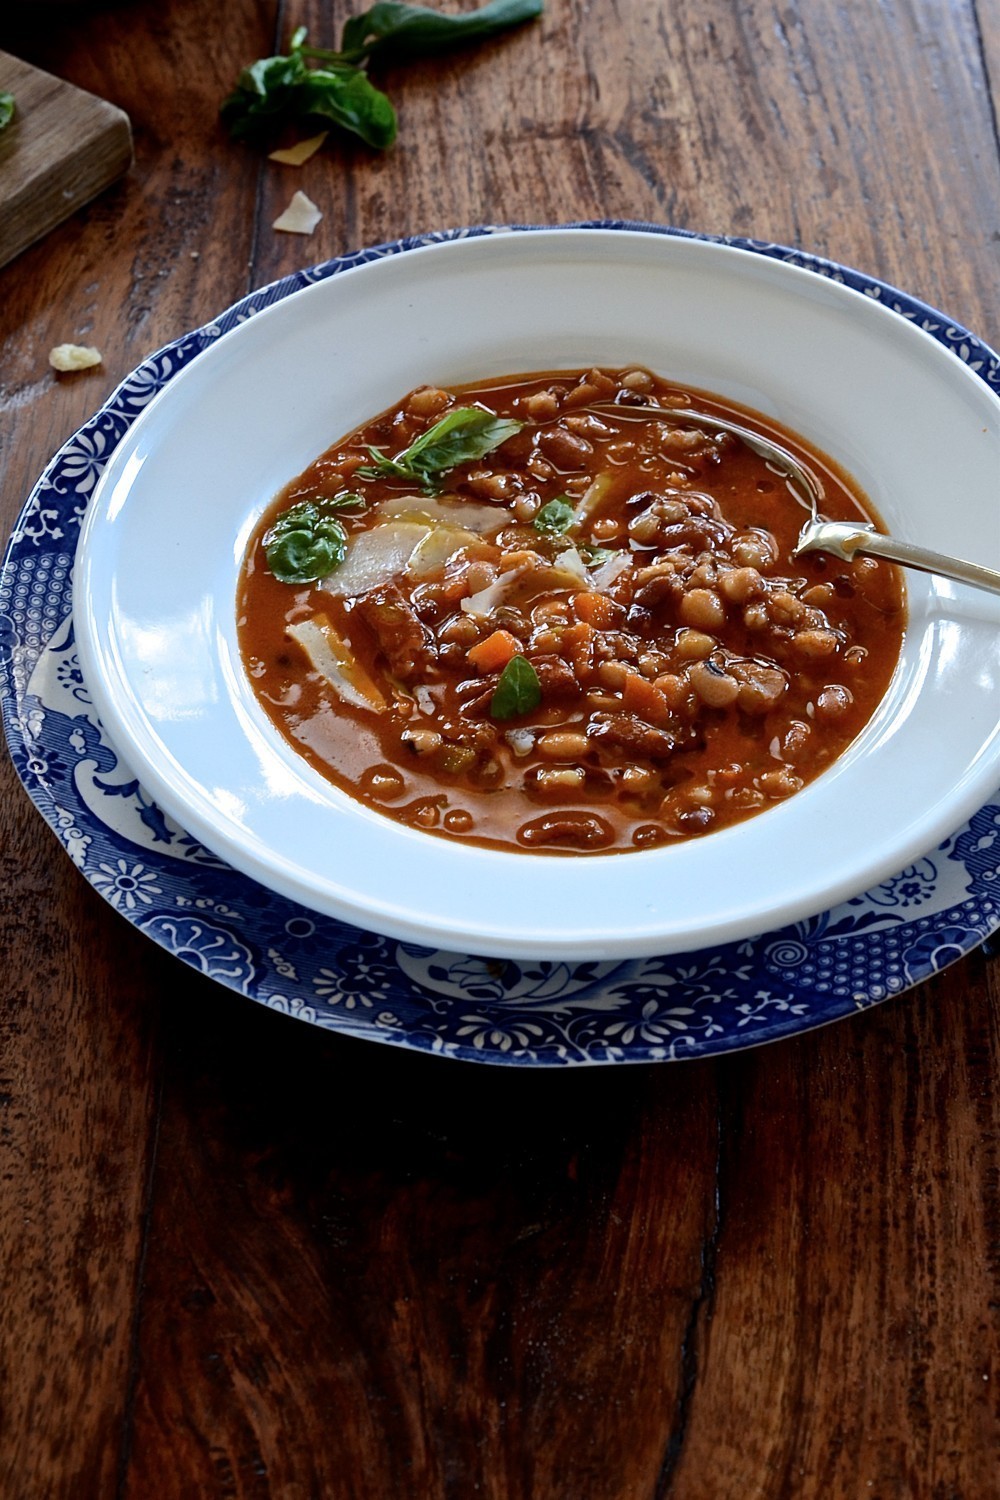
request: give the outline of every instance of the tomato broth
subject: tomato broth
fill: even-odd
[[[603,853],[642,849],[709,834],[783,802],[830,766],[856,738],[879,705],[898,659],[906,617],[900,571],[887,563],[792,554],[808,510],[788,477],[736,436],[684,416],[686,408],[742,424],[779,443],[819,481],[828,519],[873,519],[862,494],[834,463],[778,424],[705,392],[680,388],[640,367],[530,373],[448,390],[425,385],[337,442],[286,487],[265,513],[250,542],[239,586],[238,625],[244,664],[258,699],[276,728],[327,779],[380,813],[433,834],[527,852]]]

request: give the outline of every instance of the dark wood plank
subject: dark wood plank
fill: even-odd
[[[679,1073],[528,1079],[435,1070],[433,1064],[289,1036],[278,1049],[271,1019],[240,1022],[241,1063],[220,1055],[170,1075],[144,1316],[130,1494],[143,1495],[183,1431],[190,1466],[172,1482],[234,1494],[590,1496],[757,1494],[865,1493],[875,1431],[892,1447],[877,1474],[901,1496],[920,1465],[973,1496],[988,1480],[992,1429],[959,1373],[971,1329],[983,1326],[985,1273],[955,1277],[971,1218],[983,1248],[995,1158],[982,1126],[997,1110],[965,986],[970,964],[913,999],[785,1048]],[[391,72],[383,81],[400,108],[401,141],[387,158],[337,143],[302,169],[264,168],[256,263],[261,281],[356,245],[439,224],[631,215],[788,240],[862,264],[948,306],[977,327],[995,311],[982,293],[990,246],[983,235],[957,263],[932,233],[946,158],[976,137],[975,170],[946,185],[959,222],[993,186],[987,114],[967,77],[973,29],[969,12],[955,8],[928,43],[920,17],[867,17],[863,46],[854,20],[832,5],[797,14],[722,6],[550,8],[540,35],[529,29],[485,53]],[[909,1206],[915,1158],[941,1148],[970,1162],[962,1176],[928,1174],[932,1227]],[[298,185],[326,214],[310,239],[280,237],[267,227]],[[898,1059],[919,1065],[925,1063],[956,1096],[946,1125]],[[567,1194],[562,1152],[579,1158],[586,1212]],[[325,43],[336,31],[315,5],[296,12]],[[927,1322],[929,1303],[947,1300],[955,1335]],[[913,153],[929,129],[940,146],[928,171]],[[987,1097],[971,1111],[970,1047]],[[940,1422],[925,1392],[922,1422],[912,1393],[931,1377]],[[967,1440],[960,1457],[940,1455],[945,1431]],[[916,1264],[923,1268],[922,1303],[907,1303]],[[932,88],[939,65],[948,76],[940,99]],[[715,1150],[722,1129],[717,1223]],[[865,1372],[845,1381],[844,1356]],[[197,1215],[181,1198],[196,1183]],[[914,1041],[912,1006],[927,1022]],[[972,117],[951,120],[956,97]],[[240,1079],[252,1079],[249,1115]],[[874,1310],[883,1336],[867,1336]]]
[[[158,1180],[146,1270],[135,1438],[127,1492],[130,1496],[237,1495],[611,1495],[624,1471],[655,1475],[680,1397],[685,1329],[701,1288],[700,1247],[711,1231],[717,1138],[711,1069],[696,1065],[674,1075],[667,1090],[649,1069],[558,1076],[453,1065],[318,1034],[199,986],[171,1010],[184,1046],[168,1067]],[[650,1392],[648,1419],[637,1425],[630,1416],[637,1388]]]
[[[13,1499],[114,1494],[126,1421],[138,1282],[156,1110],[158,1011],[177,982],[176,968],[90,891],[30,806],[6,762],[0,770],[0,926],[4,967],[0,1028],[0,1096],[3,1120],[0,1258],[5,1274],[0,1346],[0,1493]],[[155,6],[64,12],[36,6],[0,17],[4,43],[25,58],[121,105],[136,123],[136,164],[126,179],[0,272],[0,527],[5,537],[37,474],[54,451],[146,353],[217,311],[246,289],[256,186],[255,166],[234,161],[214,122],[230,64],[217,28],[206,49],[201,21],[188,10],[159,15]],[[244,4],[227,22],[228,42],[242,54],[268,50],[268,10]],[[98,344],[104,366],[83,376],[57,377],[46,363],[49,348],[66,340]]]
[[[13,1496],[111,1494],[118,1467],[127,1496],[489,1496],[496,1500],[952,1495],[977,1500],[995,1487],[998,1228],[997,965],[972,957],[907,997],[823,1033],[713,1064],[558,1075],[475,1069],[334,1038],[261,1010],[207,983],[144,943],[86,889],[6,772],[0,800],[0,922],[8,971],[2,1036],[5,1167],[0,1242],[8,1290],[2,1319],[0,1490]],[[136,127],[137,165],[127,180],[0,274],[0,504],[8,525],[42,463],[143,353],[219,311],[249,286],[359,244],[454,223],[634,216],[797,243],[887,276],[995,340],[1000,167],[985,58],[996,90],[997,16],[985,0],[862,9],[824,0],[806,5],[549,1],[544,21],[482,50],[383,75],[402,119],[399,145],[385,158],[339,143],[298,172],[259,162],[220,135],[214,114],[240,63],[270,51],[275,7],[236,0],[225,11],[191,0],[182,5],[57,9],[40,25],[35,4],[0,18],[3,45],[127,109]],[[44,364],[50,345],[81,336],[105,349],[102,371],[57,381]],[[278,236],[268,226],[297,185],[326,213],[311,239]],[[304,0],[283,15],[329,43],[352,6]],[[150,1173],[158,1088],[163,1100],[155,1173]],[[150,1190],[141,1290],[142,1214]]]
[[[994,127],[1000,144],[1000,9],[995,0],[977,0],[973,8],[979,36],[986,87],[990,97]]]
[[[103,903],[86,887],[19,789],[9,762],[0,767],[4,830],[0,858],[0,951],[4,953],[0,1040],[0,1256],[5,1272],[0,1322],[0,1493],[14,1497],[111,1493],[115,1482],[133,1329],[134,1298],[148,1178],[155,1083],[152,1066],[157,1004],[144,942],[119,919],[110,922]]]
[[[679,1463],[667,1493],[680,1500],[704,1495],[705,1473],[712,1472],[712,1497],[852,1495],[987,1495],[1000,1436],[995,1380],[1000,1337],[998,1233],[1000,1226],[1000,1151],[995,1124],[999,1039],[985,960],[978,956],[967,963],[961,988],[954,971],[858,1021],[720,1067],[719,1091],[729,1104],[720,1186],[720,1225],[714,1297],[701,1310],[698,1371]]]

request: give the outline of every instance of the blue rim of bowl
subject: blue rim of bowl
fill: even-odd
[[[941,312],[878,279],[788,246],[733,236],[713,236],[644,222],[603,220],[559,225],[475,226],[412,236],[363,249],[295,273],[242,298],[216,319],[166,345],[143,361],[52,459],[23,507],[0,569],[0,707],[14,766],[31,799],[84,876],[133,925],[191,967],[269,1007],[325,1028],[408,1048],[475,1061],[532,1067],[679,1060],[744,1049],[823,1025],[902,993],[979,945],[1000,926],[1000,802],[991,802],[945,843],[879,887],[816,917],[750,940],[662,958],[607,963],[495,962],[421,948],[361,931],[298,906],[223,865],[159,810],[117,758],[101,732],[75,657],[70,606],[75,534],[98,476],[131,422],[178,370],[248,317],[306,286],[370,261],[449,240],[554,229],[626,230],[726,245],[798,266],[873,298],[936,338],[1000,396],[1000,356]]]

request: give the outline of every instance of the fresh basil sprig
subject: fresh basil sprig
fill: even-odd
[[[435,489],[440,475],[459,464],[480,458],[492,451],[521,429],[523,424],[513,419],[501,418],[483,407],[454,408],[394,458],[387,457],[379,448],[368,446],[373,464],[356,470],[361,478],[391,477],[419,483],[426,489]]]
[[[337,54],[323,54],[324,66],[310,67],[306,60],[316,55],[304,46],[306,33],[302,28],[292,36],[289,54],[260,59],[240,72],[235,89],[223,102],[219,114],[234,137],[262,147],[288,125],[325,121],[349,131],[376,149],[386,149],[395,140],[397,125],[396,114],[387,96],[372,85],[362,70],[339,59]]]
[[[514,655],[502,671],[491,699],[490,714],[494,719],[505,719],[528,713],[538,706],[541,700],[541,686],[536,670],[526,658],[520,655]]]
[[[234,89],[221,104],[220,115],[234,137],[262,147],[287,127],[329,122],[355,135],[377,150],[392,145],[398,128],[395,111],[388,97],[370,82],[365,71],[370,59],[403,60],[430,55],[467,41],[483,40],[540,15],[545,0],[492,0],[478,10],[446,15],[426,7],[383,0],[345,23],[339,50],[308,47],[306,28],[298,28],[291,38],[288,54],[260,59],[242,70]]]
[[[10,92],[0,91],[0,130],[5,129],[13,119],[15,111],[15,98]]]
[[[466,42],[486,40],[508,29],[538,17],[543,11],[543,0],[492,0],[475,11],[460,13],[443,13],[425,6],[382,0],[362,14],[347,21],[342,34],[342,48],[347,54],[357,53],[380,59],[390,53],[394,61],[431,55]]]
[[[265,535],[264,546],[269,570],[281,583],[310,583],[326,576],[345,560],[348,534],[333,512],[362,508],[364,503],[361,497],[345,492],[332,499],[300,501],[281,514]]]
[[[548,502],[540,508],[533,521],[535,529],[547,535],[556,536],[565,534],[573,524],[576,516],[575,508],[567,499],[559,497]]]

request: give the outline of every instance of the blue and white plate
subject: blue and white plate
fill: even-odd
[[[81,872],[124,917],[190,966],[271,1007],[330,1029],[449,1056],[525,1066],[669,1060],[734,1050],[809,1029],[898,994],[974,948],[1000,926],[1000,802],[991,802],[943,844],[881,885],[816,917],[754,939],[668,957],[601,963],[494,961],[429,950],[361,931],[296,905],[222,864],[154,804],[108,745],[81,674],[74,641],[71,590],[77,533],[96,482],[119,441],[150,400],[179,370],[242,321],[291,293],[362,263],[447,239],[491,234],[487,227],[396,241],[295,274],[242,300],[216,321],[177,340],[143,362],[56,456],[32,493],[16,526],[0,576],[0,698],[10,749],[21,781]],[[982,342],[917,300],[847,268],[779,246],[726,238],[723,243],[788,262],[859,291],[918,324],[1000,394],[1000,361]],[[701,238],[652,225],[593,225]]]

